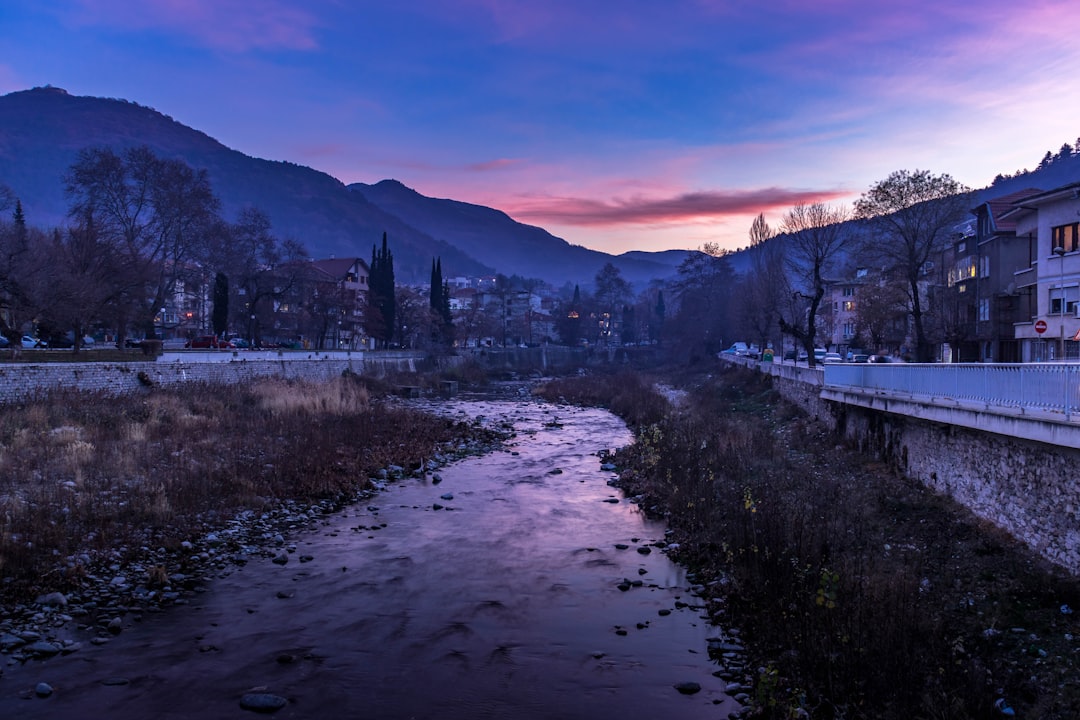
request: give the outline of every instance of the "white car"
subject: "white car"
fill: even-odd
[[[838,363],[843,362],[842,356],[838,353],[832,352],[828,352],[822,357],[821,362],[824,363]]]
[[[37,339],[29,335],[24,335],[21,339],[22,348],[27,349],[40,348],[47,347],[46,343]]]

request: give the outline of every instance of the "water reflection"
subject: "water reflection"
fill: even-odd
[[[350,716],[368,718],[724,718],[732,708],[705,652],[709,628],[692,608],[675,609],[678,599],[692,604],[683,572],[658,551],[642,554],[636,550],[663,538],[664,526],[646,519],[605,483],[612,474],[601,471],[597,451],[628,443],[632,437],[620,421],[605,411],[552,406],[530,401],[461,400],[439,404],[439,411],[493,423],[512,422],[517,435],[506,450],[440,469],[441,484],[413,479],[394,484],[365,507],[353,507],[297,540],[297,552],[285,567],[256,561],[219,580],[189,608],[150,617],[103,648],[87,647],[71,656],[11,669],[0,683],[0,715],[7,717],[236,718],[239,698],[255,686],[290,699],[276,717]],[[57,693],[47,700],[16,700],[16,693],[42,680],[52,683]],[[692,697],[678,694],[674,683],[698,681],[704,690]],[[127,685],[103,685],[104,678],[128,678]],[[299,555],[312,555],[313,561],[297,564]]]

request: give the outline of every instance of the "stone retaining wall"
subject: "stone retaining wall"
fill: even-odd
[[[392,353],[377,353],[356,353],[344,358],[323,356],[315,359],[293,359],[286,357],[278,359],[235,359],[224,362],[188,362],[181,359],[120,363],[46,363],[0,364],[0,403],[20,402],[63,390],[76,390],[120,395],[144,391],[151,386],[170,386],[188,383],[236,383],[271,377],[317,381],[326,381],[340,376],[345,372],[379,375],[389,372],[415,372],[427,363],[422,354]]]
[[[863,451],[887,462],[906,476],[958,501],[979,517],[1010,533],[1047,559],[1074,574],[1080,575],[1080,485],[1075,479],[1080,471],[1080,449],[961,427],[855,405],[822,399],[822,373],[805,368],[742,362],[750,368],[772,375],[774,388],[784,397],[858,446]]]

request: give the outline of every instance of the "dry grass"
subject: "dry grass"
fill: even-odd
[[[729,584],[715,587],[729,614],[716,619],[722,625],[735,621],[752,639],[756,665],[768,668],[757,689],[756,717],[866,718],[1000,718],[993,705],[1000,692],[1023,717],[1073,718],[1080,696],[1077,679],[1078,648],[1070,638],[1080,634],[1080,625],[1059,610],[1063,603],[1077,608],[1080,592],[1076,582],[1058,575],[1013,541],[976,520],[962,508],[894,474],[889,469],[840,445],[837,439],[779,400],[761,376],[734,371],[689,380],[689,406],[637,431],[637,442],[616,454],[626,492],[642,496],[642,505],[667,518],[680,544],[680,559],[705,577],[728,578]]]
[[[241,509],[266,507],[285,499],[347,499],[366,486],[374,472],[390,464],[414,468],[437,451],[438,445],[466,434],[466,429],[447,420],[375,403],[361,378],[345,377],[325,385],[275,381],[247,386],[194,386],[174,391],[158,390],[143,396],[121,398],[69,393],[22,406],[0,408],[0,569],[6,581],[5,594],[17,585],[30,592],[40,589],[41,579],[80,564],[79,558],[104,553],[123,555],[144,547],[175,547],[182,541],[219,523]]]

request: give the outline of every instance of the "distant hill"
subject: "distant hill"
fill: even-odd
[[[672,264],[663,253],[631,253],[615,256],[571,244],[539,227],[519,223],[499,210],[452,200],[426,197],[395,180],[384,180],[372,185],[358,183],[347,186],[371,203],[400,218],[407,218],[410,225],[423,232],[456,247],[473,257],[481,258],[504,274],[543,278],[558,285],[568,282],[590,285],[605,263],[610,262],[619,268],[624,278],[634,284],[635,290],[642,290],[652,278],[666,278],[675,274],[679,262]]]
[[[453,201],[427,198],[394,181],[348,187],[330,175],[297,164],[253,158],[226,147],[210,137],[152,109],[124,100],[73,96],[58,88],[46,87],[0,95],[0,183],[9,186],[22,201],[28,223],[47,227],[65,223],[67,207],[62,178],[82,148],[101,145],[122,149],[145,144],[161,156],[183,160],[193,167],[206,169],[227,219],[234,219],[241,208],[253,204],[268,213],[275,235],[299,239],[315,257],[370,257],[371,249],[387,231],[399,282],[425,282],[429,277],[431,259],[440,257],[446,275],[522,274],[561,285],[569,281],[589,284],[604,262],[615,262],[639,290],[649,278],[673,275],[671,262],[650,260],[647,253],[620,258],[572,245],[537,227],[520,224],[494,209]]]

